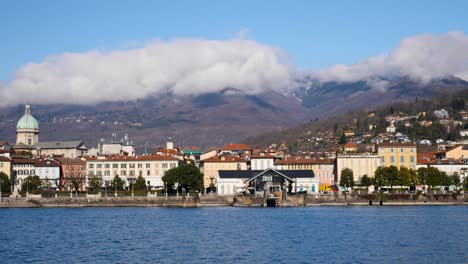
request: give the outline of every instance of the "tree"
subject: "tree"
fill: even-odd
[[[174,190],[174,186],[176,182],[178,183],[180,188],[184,188],[188,191],[193,191],[197,190],[200,192],[204,190],[203,181],[203,175],[200,171],[195,165],[191,164],[183,164],[175,168],[168,170],[162,178],[166,188],[169,190]]]
[[[447,183],[446,177],[446,173],[445,175],[440,172],[437,168],[433,167],[429,167],[427,168],[420,168],[418,169],[418,173],[424,183],[430,187],[428,188],[433,188],[434,186],[438,186],[444,184],[442,183]]]
[[[461,182],[459,174],[456,172],[451,176],[450,177],[450,185],[455,185],[453,186],[459,187],[461,184]]]
[[[139,176],[133,186],[133,189],[136,190],[145,190],[146,188],[146,183],[145,179],[141,176]]]
[[[112,183],[112,187],[118,190],[121,190],[122,189],[124,184],[122,179],[118,176],[120,175],[115,175],[115,177],[113,179]]]
[[[351,169],[347,168],[346,168],[341,171],[340,184],[340,185],[345,187],[346,188],[350,187],[354,187],[354,181],[353,172]]]
[[[406,168],[407,167],[401,167],[399,171],[399,185],[401,186],[405,186],[414,187],[419,184],[419,178],[415,170]]]
[[[386,181],[384,169],[386,167],[378,167],[374,173],[374,186],[377,188],[379,188],[386,185]]]
[[[4,193],[9,192],[11,191],[11,187],[10,180],[8,176],[8,175],[3,172],[0,172],[0,176],[1,192]]]
[[[23,191],[32,190],[37,190],[41,185],[41,181],[38,176],[29,176],[25,178],[21,187],[22,192]]]
[[[452,108],[457,111],[462,110],[465,108],[465,100],[462,98],[454,98],[451,103]]]
[[[91,191],[98,191],[100,190],[102,185],[102,181],[101,179],[96,177],[97,176],[94,176],[90,179],[89,183]]]
[[[83,162],[83,164],[65,164],[64,167],[64,184],[69,187],[70,187],[72,191],[74,190],[77,195],[79,190],[82,190],[86,182],[86,163]]]
[[[361,179],[361,186],[366,187],[370,187],[368,186],[372,185],[372,179],[367,176],[368,175],[363,175]]]
[[[392,165],[393,166],[385,167],[384,170],[384,176],[386,179],[387,186],[388,185],[390,185],[391,190],[393,191],[393,186],[398,185],[401,181],[399,176],[399,172],[397,167]]]
[[[347,143],[347,139],[345,134],[343,130],[342,132],[339,140],[339,144],[345,144]]]

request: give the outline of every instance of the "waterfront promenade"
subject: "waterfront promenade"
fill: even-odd
[[[180,196],[142,196],[102,197],[99,195],[85,195],[78,197],[62,196],[50,198],[42,198],[40,195],[27,197],[3,197],[0,203],[0,208],[71,207],[190,207],[214,207],[219,206],[254,207],[264,207],[268,206],[267,201],[264,197],[242,197],[209,195],[201,196],[188,196],[184,197]],[[273,205],[277,207],[325,206],[369,206],[422,205],[468,205],[468,194],[457,195],[451,194],[429,195],[410,195],[398,194],[378,196],[378,195],[321,195],[292,195],[287,197],[285,201],[278,201]]]

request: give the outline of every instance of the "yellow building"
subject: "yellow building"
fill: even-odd
[[[380,158],[378,155],[371,153],[355,153],[351,154],[337,154],[337,182],[340,183],[341,173],[342,170],[347,168],[353,171],[353,177],[355,182],[361,182],[362,176],[366,175],[369,177],[374,177],[374,173],[380,165]]]
[[[235,156],[231,156],[221,157],[215,156],[204,160],[202,160],[203,164],[203,168],[202,172],[204,173],[204,185],[205,189],[216,186],[219,175],[219,170],[247,170],[247,160],[243,158]]]
[[[11,171],[11,162],[10,158],[6,157],[0,156],[0,172],[6,173],[5,174],[9,177],[10,177]]]
[[[378,156],[380,157],[380,162],[381,166],[395,166],[399,168],[401,167],[405,167],[413,169],[416,169],[417,157],[417,149],[415,144],[409,143],[384,143],[377,145]]]

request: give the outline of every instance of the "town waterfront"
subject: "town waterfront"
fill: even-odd
[[[226,207],[185,209],[175,208],[55,208],[0,209],[1,234],[0,239],[0,251],[3,263],[49,263],[53,262],[70,263],[82,262],[89,263],[139,263],[143,262],[162,263],[244,263],[248,262],[267,263],[466,263],[468,259],[467,247],[468,241],[468,210],[466,206],[362,207],[321,207],[272,208],[244,208]]]

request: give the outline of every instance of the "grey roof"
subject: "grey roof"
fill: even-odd
[[[86,148],[84,145],[83,141],[56,141],[52,142],[40,142],[35,145],[36,149],[38,147],[42,149],[75,149],[81,147],[82,145]]]
[[[220,170],[219,173],[219,177],[222,178],[231,178],[250,179],[265,171],[263,170]],[[311,170],[274,170],[292,179],[297,178],[314,178],[315,176],[313,171]]]

